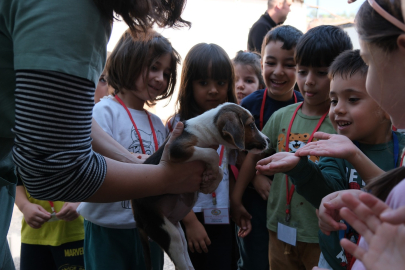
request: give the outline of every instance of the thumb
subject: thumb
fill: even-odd
[[[171,143],[172,144],[175,140],[175,139],[181,135],[184,129],[184,125],[182,122],[178,122],[175,127],[171,134],[168,136],[170,136],[165,145],[164,151],[163,152],[161,161],[162,160],[166,160],[166,161],[170,160],[169,148]]]
[[[326,140],[330,139],[333,135],[334,134],[331,134],[323,132],[317,132],[314,134],[314,138],[316,138],[322,140]]]

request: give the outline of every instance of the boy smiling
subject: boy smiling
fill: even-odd
[[[367,170],[371,168],[370,162],[374,162],[378,167],[385,171],[395,168],[400,162],[400,151],[405,145],[405,135],[391,131],[391,123],[389,117],[367,93],[366,86],[367,67],[359,55],[359,50],[344,52],[335,59],[330,68],[331,87],[330,96],[331,102],[329,117],[339,135],[330,135],[323,133],[314,134],[316,138],[331,139],[314,143],[323,149],[323,156],[317,165],[309,160],[306,156],[315,148],[309,145],[297,151],[295,155],[291,153],[279,153],[267,159],[259,161],[257,168],[260,173],[267,174],[273,174],[281,171],[288,175],[295,185],[297,192],[313,205],[318,208],[323,197],[335,191],[347,189],[361,189],[369,179]],[[319,241],[322,252],[318,266],[328,269],[346,269],[351,263],[351,256],[343,250],[339,242],[343,236],[356,244],[359,235],[349,225],[346,231],[336,231],[327,236],[319,230]]]

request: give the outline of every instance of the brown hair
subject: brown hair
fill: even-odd
[[[265,87],[265,85],[262,74],[261,65],[261,56],[260,54],[256,52],[252,52],[244,51],[241,50],[236,53],[236,55],[232,60],[233,64],[235,65],[239,64],[243,66],[249,66],[253,69],[255,74],[258,79],[259,83],[259,89],[261,89]]]
[[[192,84],[193,81],[203,79],[223,80],[228,82],[227,101],[230,102],[236,103],[236,97],[234,91],[235,87],[234,70],[233,65],[227,53],[219,46],[215,44],[200,43],[191,48],[184,60],[182,69],[178,100],[177,101],[177,113],[180,117],[181,121],[190,119],[203,113],[194,99]]]
[[[401,30],[385,19],[374,10],[366,0],[361,6],[355,18],[356,29],[359,35],[360,39],[368,43],[373,44],[388,52],[397,49],[397,39],[399,35],[403,34],[402,30]],[[401,12],[401,0],[375,0],[383,9],[402,22],[405,21]]]
[[[161,27],[176,27],[191,26],[191,23],[181,18],[181,14],[184,9],[187,0],[93,0],[102,14],[112,22],[114,19],[118,20],[118,16],[122,18],[132,31],[135,37],[140,30],[145,31],[149,28],[151,28],[154,23]]]
[[[373,179],[370,182],[365,188],[367,190],[372,194],[378,198],[384,201],[386,200],[389,194],[394,187],[404,179],[405,179],[405,167],[400,167],[396,168],[385,173],[380,176]]]
[[[121,37],[115,47],[107,61],[105,68],[107,72],[107,82],[114,90],[114,95],[124,89],[131,91],[137,91],[134,88],[135,82],[140,76],[144,76],[144,80],[148,77],[149,71],[151,67],[163,54],[171,54],[171,73],[169,77],[168,85],[164,92],[154,100],[146,102],[148,106],[155,105],[155,101],[162,100],[172,96],[176,84],[177,70],[177,65],[180,64],[180,56],[167,39],[151,29],[143,32],[135,38],[131,35],[131,31],[127,30]],[[145,74],[145,68],[147,71]]]

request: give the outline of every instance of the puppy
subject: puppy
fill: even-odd
[[[222,169],[218,166],[219,158],[217,151],[209,147],[215,145],[223,145],[228,149],[246,150],[253,153],[260,153],[267,148],[269,139],[258,130],[255,124],[253,116],[245,109],[233,103],[224,103],[216,108],[208,111],[203,114],[184,122],[184,131],[170,146],[169,153],[170,160],[174,162],[187,162],[195,160],[203,160],[207,165],[207,171],[212,171],[214,177],[204,177],[200,187],[200,192],[207,194],[214,192],[223,178]],[[198,192],[182,194],[168,194],[132,200],[132,207],[137,227],[141,237],[147,270],[151,268],[151,260],[149,248],[148,237],[155,241],[169,256],[178,270],[185,270],[194,269],[188,255],[187,244],[184,233],[179,223],[192,209],[197,199]],[[164,144],[155,153],[146,160],[144,164],[158,164],[163,152]]]

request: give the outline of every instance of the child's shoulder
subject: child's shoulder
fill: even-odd
[[[292,104],[281,108],[275,112],[273,113],[272,118],[275,117],[273,118],[281,117],[285,117],[289,116],[291,118],[292,115],[296,109],[302,102],[298,102],[293,104]]]
[[[261,106],[261,103],[258,103],[258,101],[262,101],[265,89],[263,89],[255,91],[244,98],[243,99],[241,103],[242,108],[247,106],[250,107],[254,105]]]

